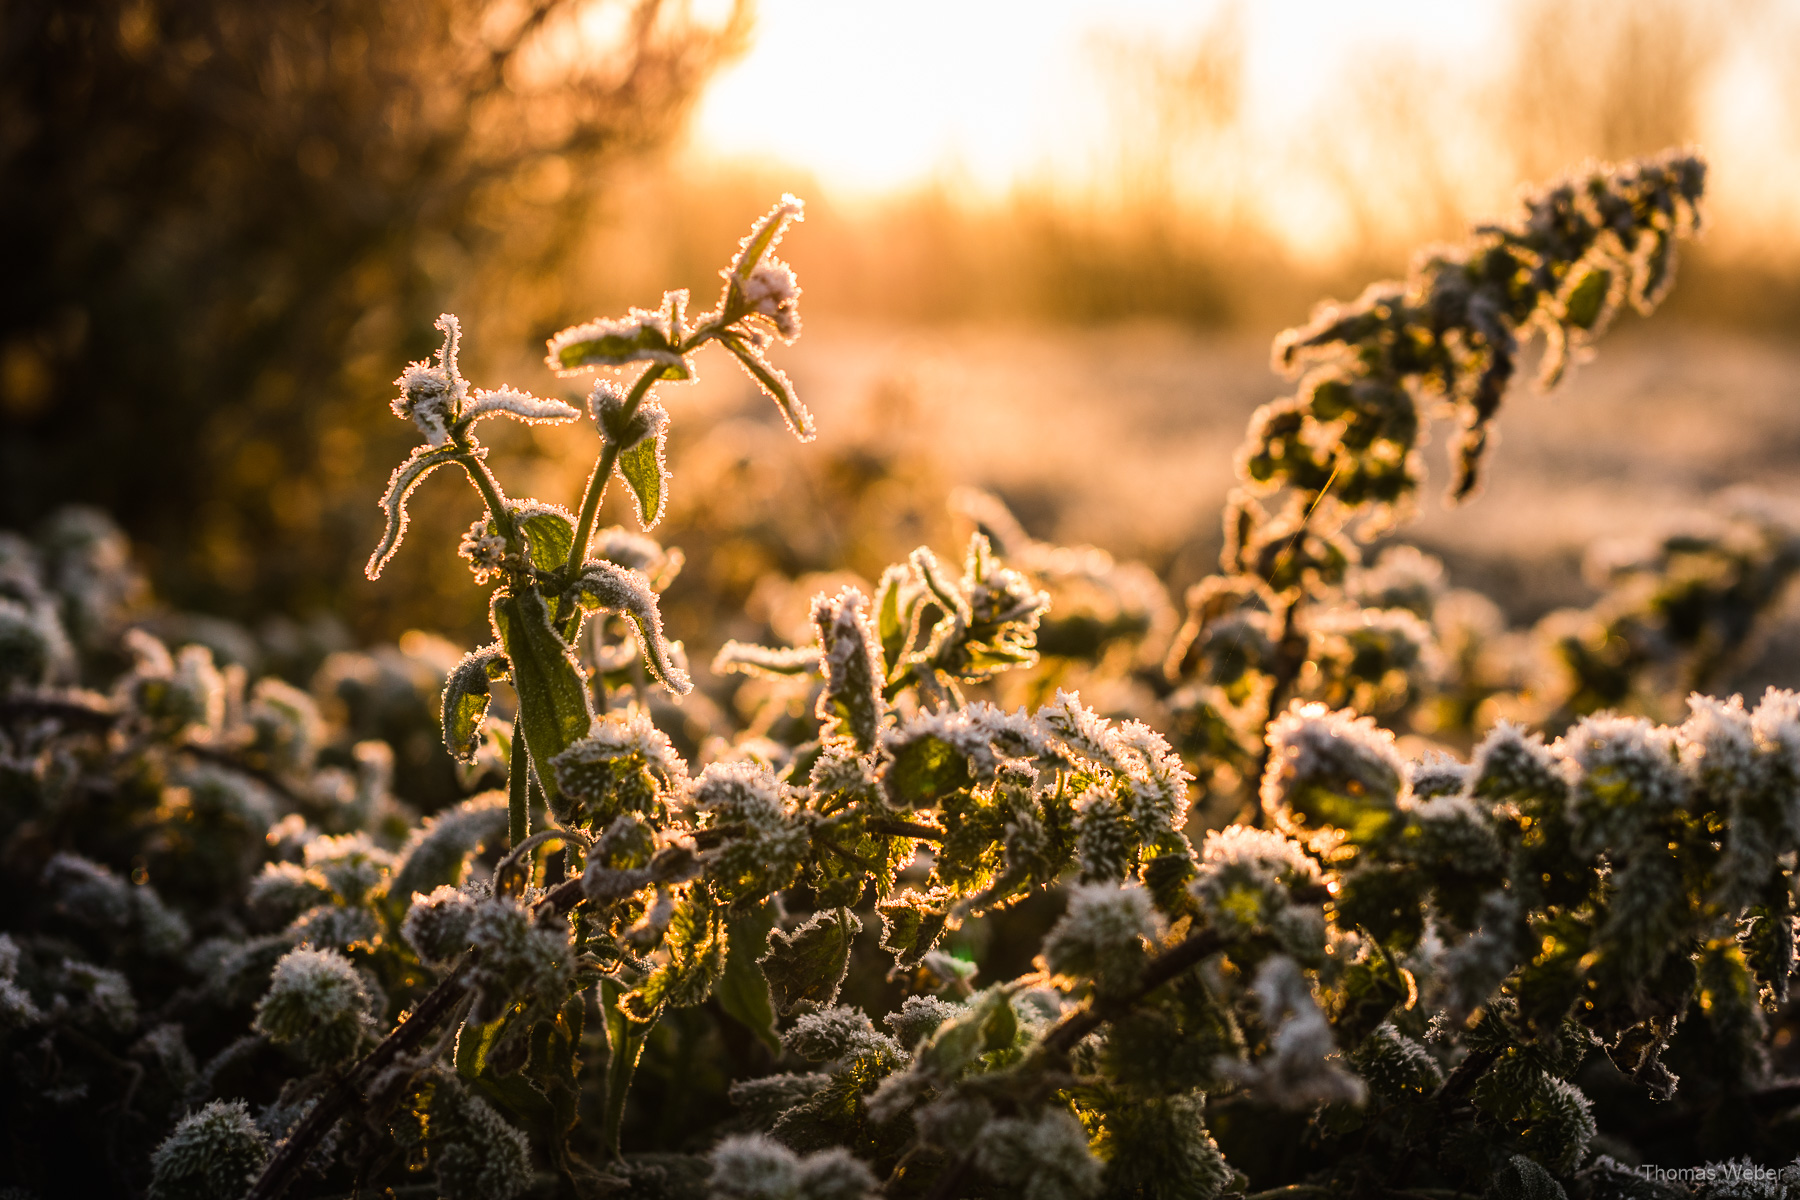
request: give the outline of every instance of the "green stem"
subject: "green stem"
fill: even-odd
[[[509,551],[517,553],[520,548],[511,515],[497,481],[470,444],[459,443],[460,453],[457,460],[464,468],[486,504],[490,515],[507,541]]]
[[[520,847],[529,835],[529,784],[530,770],[529,759],[520,723],[515,723],[509,765],[509,846]]]
[[[603,1116],[603,1145],[614,1161],[621,1157],[621,1133],[625,1106],[633,1076],[651,1025],[634,1023],[622,1010],[619,1003],[626,989],[608,978],[600,982],[599,991],[610,1054],[607,1072],[605,1109]]]
[[[580,570],[585,558],[603,496],[617,459],[619,451],[617,444],[606,436],[602,428],[603,449],[587,482],[575,532],[572,551],[564,570],[567,578]],[[661,363],[653,363],[637,379],[627,397],[620,424],[628,424],[664,369]]]

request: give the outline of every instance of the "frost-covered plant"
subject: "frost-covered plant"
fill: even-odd
[[[1322,1196],[1615,1200],[1646,1195],[1609,1154],[1658,1151],[1637,1115],[1650,1103],[1800,1151],[1766,1083],[1795,959],[1794,861],[1800,856],[1800,695],[1773,689],[1756,704],[1694,696],[1682,724],[1582,711],[1543,732],[1499,723],[1466,754],[1415,757],[1394,726],[1431,704],[1481,711],[1480,611],[1416,551],[1357,565],[1354,534],[1411,488],[1403,423],[1362,441],[1362,414],[1292,409],[1326,476],[1283,476],[1304,502],[1282,546],[1194,589],[1187,628],[1170,646],[1162,585],[1098,553],[1034,542],[991,496],[957,497],[974,528],[959,576],[922,548],[866,586],[818,593],[797,646],[726,642],[701,690],[744,680],[740,727],[675,720],[661,698],[693,683],[659,599],[679,559],[641,535],[596,528],[602,490],[619,474],[648,528],[669,494],[659,382],[685,377],[706,341],[739,358],[802,436],[811,422],[763,350],[799,333],[794,274],[768,255],[799,205],[784,199],[746,238],[715,311],[689,320],[684,296],[553,337],[552,367],[638,369],[629,389],[601,379],[586,406],[602,440],[595,470],[574,510],[505,497],[472,430],[482,416],[575,422],[575,405],[466,384],[452,318],[441,353],[403,373],[395,406],[425,441],[395,476],[376,570],[399,542],[409,487],[436,465],[460,465],[487,507],[460,547],[492,597],[495,642],[464,657],[411,634],[398,650],[323,658],[310,693],[110,618],[49,583],[36,546],[0,541],[0,576],[24,647],[0,697],[10,916],[0,940],[0,1037],[18,1070],[3,1095],[19,1129],[100,1140],[63,1116],[95,1094],[122,1094],[114,1185],[169,1195],[342,1194],[428,1172],[438,1193],[838,1198]],[[1516,332],[1535,321],[1576,342],[1620,295],[1648,305],[1666,277],[1668,236],[1691,221],[1699,167],[1675,157],[1596,174],[1533,199],[1528,220],[1428,261],[1408,290],[1374,293],[1335,336],[1347,347],[1310,386],[1396,404],[1448,397],[1486,423]],[[1682,553],[1725,564],[1692,591],[1705,613],[1761,609],[1789,567],[1774,534],[1675,546],[1641,573],[1669,583]],[[1657,587],[1634,591],[1647,664],[1670,642],[1710,655],[1742,636]],[[437,794],[419,819],[401,754],[432,722],[470,797]],[[1255,786],[1254,822],[1206,829],[1194,801],[1223,772]],[[66,687],[110,654],[106,694]],[[1175,717],[1174,744],[1131,713]]]

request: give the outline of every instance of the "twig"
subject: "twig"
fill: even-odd
[[[283,1194],[316,1145],[345,1112],[361,1104],[367,1088],[380,1072],[422,1043],[435,1026],[458,1006],[464,994],[467,977],[478,958],[472,950],[418,1005],[384,1041],[330,1086],[270,1159],[246,1200],[275,1200]],[[567,912],[584,898],[578,877],[549,890],[538,902],[536,908]]]
[[[866,818],[865,827],[869,832],[887,836],[906,837],[935,842],[941,842],[945,835],[943,830],[916,822],[880,817]]]
[[[1137,986],[1126,993],[1103,998],[1097,997],[1088,1005],[1062,1018],[1045,1037],[1041,1045],[1043,1052],[1065,1056],[1089,1034],[1106,1022],[1123,1016],[1147,995],[1223,948],[1225,942],[1215,931],[1207,929],[1193,935],[1158,956],[1147,965]]]

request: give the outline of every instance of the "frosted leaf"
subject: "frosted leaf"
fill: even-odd
[[[593,557],[606,560],[644,575],[654,591],[662,591],[678,575],[685,561],[680,549],[666,549],[650,537],[631,532],[619,526],[610,526],[596,531],[590,543],[589,552]]]
[[[65,958],[56,972],[59,992],[71,993],[85,1003],[85,1009],[77,1014],[86,1020],[98,1022],[116,1032],[128,1032],[136,1026],[138,1019],[137,1003],[127,978],[119,971],[93,964]],[[59,998],[58,1005],[52,1008],[53,1014],[63,1001]]]
[[[1488,1003],[1494,993],[1517,966],[1531,955],[1531,949],[1521,950],[1522,938],[1528,943],[1530,933],[1524,928],[1519,902],[1510,892],[1496,889],[1483,894],[1477,914],[1475,930],[1447,948],[1435,966],[1445,985],[1445,1006],[1455,1020]]]
[[[1423,800],[1438,796],[1459,795],[1467,789],[1473,778],[1473,771],[1446,754],[1434,752],[1423,760],[1410,763],[1408,769],[1408,790],[1412,797]]]
[[[1557,757],[1539,736],[1503,720],[1495,726],[1476,748],[1472,766],[1471,794],[1485,800],[1518,803],[1523,806],[1561,808],[1569,791],[1567,765]]]
[[[1155,945],[1163,935],[1163,923],[1147,890],[1135,884],[1093,883],[1070,887],[1067,911],[1045,937],[1044,954],[1051,971],[1091,979],[1102,992],[1125,992],[1136,983],[1147,961],[1146,944]]]
[[[1082,795],[1075,803],[1076,861],[1079,866],[1079,877],[1083,883],[1120,882],[1129,874],[1140,848],[1141,840],[1118,800],[1111,793],[1094,787]]]
[[[720,649],[710,668],[715,674],[738,673],[766,678],[788,678],[820,672],[822,666],[820,650],[816,646],[774,648],[729,639]]]
[[[397,897],[408,897],[418,892],[429,892],[441,885],[461,885],[473,853],[484,844],[503,838],[507,832],[508,798],[505,792],[496,790],[478,794],[429,818],[411,833],[400,857],[400,864],[390,884],[390,893]]]
[[[1407,825],[1400,851],[1401,856],[1439,870],[1446,869],[1467,876],[1490,876],[1505,859],[1491,816],[1477,801],[1465,796],[1443,795],[1409,805],[1406,810]]]
[[[692,684],[664,633],[657,596],[642,575],[605,561],[588,560],[570,587],[568,595],[586,611],[609,610],[625,615],[636,627],[640,646],[650,673],[678,697],[692,690]]]
[[[415,895],[402,925],[401,934],[423,963],[434,966],[444,966],[468,948],[474,915],[474,902],[457,888],[443,884],[428,895]]]
[[[1186,823],[1189,805],[1188,785],[1194,778],[1180,757],[1160,734],[1140,721],[1126,721],[1117,728],[1114,741],[1126,763],[1119,795],[1126,801],[1127,812],[1146,841],[1158,841],[1175,837]]]
[[[1190,888],[1212,926],[1227,937],[1240,937],[1277,926],[1292,903],[1292,888],[1317,886],[1321,879],[1319,867],[1298,843],[1275,832],[1237,825],[1207,834],[1202,847],[1202,860]]]
[[[281,774],[303,775],[310,772],[326,736],[325,727],[316,703],[308,693],[271,675],[256,682],[245,715],[255,735],[255,748],[266,757],[272,769]]]
[[[247,899],[251,907],[286,922],[291,921],[301,913],[331,900],[331,887],[322,873],[294,862],[266,863],[260,874],[251,881]]]
[[[470,424],[486,416],[504,415],[526,423],[562,423],[579,419],[581,412],[562,400],[540,398],[508,387],[493,390],[477,389],[474,400],[461,411],[461,423]]]
[[[589,732],[551,760],[560,796],[558,819],[574,825],[610,824],[619,814],[633,812],[656,816],[673,800],[682,795],[688,783],[686,764],[646,713],[635,707],[623,713],[612,712],[591,721]]]
[[[371,580],[377,579],[385,566],[399,547],[409,523],[405,505],[409,495],[428,473],[438,467],[457,460],[459,452],[454,446],[418,446],[408,458],[396,468],[379,503],[386,517],[386,526],[381,540],[365,567],[365,575]],[[482,457],[486,452],[478,447],[472,453]]]
[[[732,334],[721,334],[719,340],[734,356],[763,391],[774,400],[789,430],[802,442],[811,442],[817,434],[813,417],[800,401],[791,382],[784,372],[767,361],[758,348],[743,337]]]
[[[588,368],[624,366],[638,361],[663,366],[662,378],[685,379],[692,374],[676,342],[669,311],[657,312],[631,307],[625,317],[616,319],[601,318],[562,330],[548,340],[546,363],[556,374],[567,376]]]
[[[1316,1002],[1306,976],[1294,960],[1284,955],[1273,955],[1258,968],[1253,989],[1257,997],[1265,1027],[1271,1031],[1268,1054],[1250,1065],[1226,1059],[1220,1068],[1248,1088],[1260,1101],[1293,1110],[1306,1110],[1320,1103],[1362,1103],[1367,1093],[1363,1082],[1340,1065],[1330,1024]]]
[[[436,1176],[438,1192],[445,1200],[512,1200],[528,1190],[533,1182],[532,1154],[527,1136],[507,1122],[491,1105],[453,1078],[439,1076],[433,1088],[427,1127],[430,1162]]]
[[[857,1008],[838,1006],[801,1015],[790,1029],[781,1035],[783,1049],[809,1061],[834,1063],[864,1060],[893,1064],[906,1062],[906,1053],[895,1039],[876,1030],[867,1015]]]
[[[1573,840],[1576,851],[1589,856],[1604,851],[1627,855],[1641,834],[1650,833],[1654,822],[1681,809],[1688,799],[1688,783],[1677,757],[1676,731],[1656,727],[1642,718],[1595,716],[1582,719],[1558,744],[1575,767],[1575,783],[1569,799],[1569,812],[1574,828]]]
[[[651,399],[643,399],[627,421],[625,414],[627,395],[610,381],[598,381],[590,394],[588,407],[608,444],[617,447],[615,471],[631,492],[636,503],[640,528],[649,529],[660,521],[670,487],[665,445],[669,421],[668,411]]]
[[[735,832],[707,858],[707,876],[722,899],[746,900],[788,887],[811,848],[811,827],[800,812],[800,793],[779,783],[767,767],[749,762],[709,764],[694,785],[695,807],[712,815],[714,827],[733,827]]]
[[[801,1157],[771,1138],[754,1134],[726,1137],[707,1155],[712,1165],[708,1194],[709,1200],[874,1200],[881,1192],[872,1171],[842,1147],[832,1147]]]
[[[394,864],[394,856],[374,844],[367,833],[359,832],[332,837],[320,837],[309,842],[304,851],[304,863],[307,868],[319,871],[342,901],[348,904],[361,904],[381,888]]]
[[[324,1067],[353,1056],[373,1032],[371,997],[362,979],[348,959],[336,951],[302,948],[289,951],[277,964],[266,993],[256,1008],[255,1028],[279,1044],[289,1044],[314,1067]]]
[[[1789,838],[1800,842],[1800,695],[1790,690],[1769,688],[1752,715],[1752,729],[1774,787],[1783,798],[1782,809]]]
[[[730,279],[746,280],[769,252],[777,246],[791,223],[804,221],[804,202],[790,193],[784,193],[771,209],[755,223],[749,233],[740,241],[739,250],[725,274]]]
[[[52,899],[58,914],[88,927],[101,930],[122,930],[132,917],[131,885],[106,867],[80,856],[64,852],[54,855],[44,869],[41,883]]]
[[[215,1197],[236,1197],[247,1192],[269,1157],[266,1137],[257,1127],[243,1101],[214,1101],[182,1118],[170,1135],[158,1146],[151,1159],[150,1200],[211,1200]]]
[[[469,1018],[480,1025],[496,1020],[519,998],[558,1006],[573,966],[567,918],[550,912],[541,920],[510,898],[495,895],[476,902],[467,935],[478,956],[469,981],[475,996]]]
[[[1065,1108],[1047,1108],[1034,1117],[1004,1117],[990,1121],[976,1134],[973,1147],[975,1164],[984,1175],[1034,1200],[1084,1200],[1101,1192],[1103,1166],[1090,1150],[1086,1130]]]
[[[822,651],[821,660],[826,683],[818,702],[818,714],[823,725],[822,737],[848,736],[863,754],[874,750],[886,710],[882,694],[883,676],[878,638],[866,614],[868,599],[856,588],[844,588],[835,599],[819,594],[813,601],[812,618]]]
[[[1113,772],[1122,772],[1126,769],[1119,756],[1114,731],[1106,720],[1081,704],[1079,693],[1059,689],[1053,701],[1038,710],[1036,719],[1048,737],[1064,744],[1079,757],[1092,761]]]
[[[449,440],[451,426],[458,421],[469,386],[460,375],[457,360],[460,337],[460,324],[454,315],[446,313],[437,318],[436,327],[445,334],[444,344],[437,353],[435,365],[429,360],[411,363],[394,383],[401,392],[390,405],[396,416],[412,420],[426,439],[427,446],[444,447]]]
[[[1268,727],[1270,755],[1260,789],[1263,808],[1283,830],[1298,837],[1327,825],[1354,835],[1366,834],[1384,825],[1396,804],[1407,767],[1393,745],[1393,734],[1349,710],[1328,711],[1323,704],[1295,704]]]

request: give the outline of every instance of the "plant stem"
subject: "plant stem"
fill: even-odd
[[[1151,960],[1147,965],[1137,986],[1128,992],[1103,998],[1097,997],[1086,1006],[1063,1017],[1045,1036],[1040,1046],[1045,1053],[1066,1055],[1089,1034],[1106,1022],[1124,1016],[1149,993],[1185,972],[1224,947],[1223,939],[1210,928],[1192,935]]]
[[[460,453],[456,460],[462,465],[487,506],[490,515],[497,524],[506,540],[510,551],[517,553],[520,548],[517,543],[517,533],[504,496],[497,481],[471,445],[459,445]]]
[[[509,828],[509,846],[516,847],[521,846],[529,835],[529,757],[524,741],[521,723],[515,723],[508,770]]]
[[[577,523],[570,557],[564,568],[566,579],[579,570],[585,558],[603,496],[619,453],[618,445],[601,430],[603,447],[593,472],[588,479]],[[629,424],[653,384],[660,377],[664,367],[659,363],[652,363],[636,380],[628,396],[622,413],[621,424]]]

